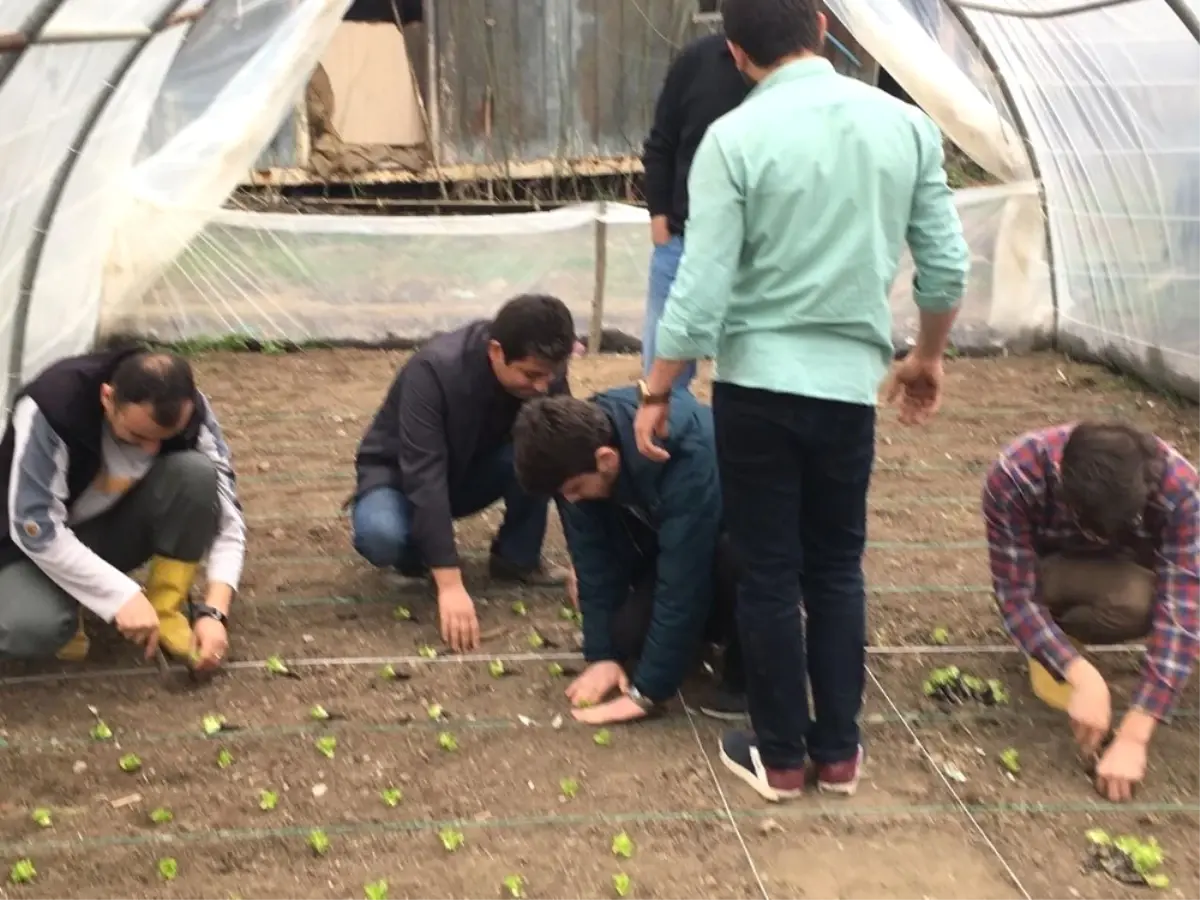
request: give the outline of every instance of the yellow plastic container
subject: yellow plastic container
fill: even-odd
[[[1029,668],[1030,686],[1035,696],[1048,706],[1054,709],[1065,712],[1068,707],[1072,694],[1072,688],[1070,684],[1064,681],[1060,682],[1040,663],[1033,659],[1029,659]],[[1069,638],[1076,650],[1082,653],[1084,647],[1081,643]]]

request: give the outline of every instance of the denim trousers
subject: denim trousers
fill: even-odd
[[[867,496],[874,457],[875,408],[719,383],[713,391],[713,408],[727,529],[740,569],[736,611],[746,671],[748,708],[763,762],[773,769],[799,768],[807,757],[820,764],[853,759],[860,741],[859,724],[865,676],[865,586],[862,563],[866,540]]]
[[[548,520],[549,499],[526,494],[517,481],[513,464],[513,447],[508,443],[498,451],[476,462],[461,483],[450,486],[451,514],[457,519],[477,513],[502,498],[505,503],[505,516],[491,547],[492,552],[520,569],[533,569],[539,564]],[[424,565],[419,549],[411,540],[412,505],[400,490],[390,487],[379,487],[369,491],[354,502],[351,513],[353,542],[356,551],[374,566],[415,572]]]
[[[648,374],[655,358],[657,328],[663,314],[683,253],[683,237],[674,235],[664,244],[654,246],[651,257],[648,292],[643,328],[642,345],[643,374]],[[696,364],[692,361],[675,381],[673,387],[687,390],[696,373]]]

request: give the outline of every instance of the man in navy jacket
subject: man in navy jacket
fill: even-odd
[[[594,724],[640,719],[675,694],[695,663],[704,638],[730,638],[736,578],[732,561],[720,542],[722,510],[711,412],[684,390],[677,391],[671,405],[666,462],[653,462],[637,452],[632,425],[640,402],[635,387],[600,392],[588,401],[562,396],[534,400],[524,406],[514,426],[514,455],[518,480],[531,493],[556,495],[577,580],[587,668],[566,690],[579,720]],[[702,712],[727,719],[745,714],[740,661],[735,640],[726,648],[723,682],[701,705]],[[638,660],[629,678],[622,664],[634,658]]]

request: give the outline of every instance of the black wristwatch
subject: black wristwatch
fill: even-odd
[[[226,626],[228,625],[228,616],[220,610],[210,605],[203,603],[191,603],[192,620],[194,622],[202,618],[211,618]]]
[[[656,709],[657,703],[644,695],[637,687],[631,685],[627,696],[642,710],[648,713]]]

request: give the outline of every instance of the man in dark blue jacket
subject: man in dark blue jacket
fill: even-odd
[[[666,462],[653,462],[637,452],[632,426],[640,401],[635,387],[605,391],[586,401],[563,395],[527,402],[514,425],[514,459],[518,479],[530,493],[556,495],[577,580],[587,668],[566,690],[578,720],[594,724],[629,721],[644,717],[676,693],[695,662],[704,637],[716,640],[731,638],[736,577],[733,563],[720,537],[722,512],[711,411],[682,389],[672,398]],[[744,715],[745,705],[737,641],[727,639],[722,682],[699,707],[707,714],[724,719]],[[631,679],[622,664],[637,658]],[[617,699],[602,703],[616,690]]]

